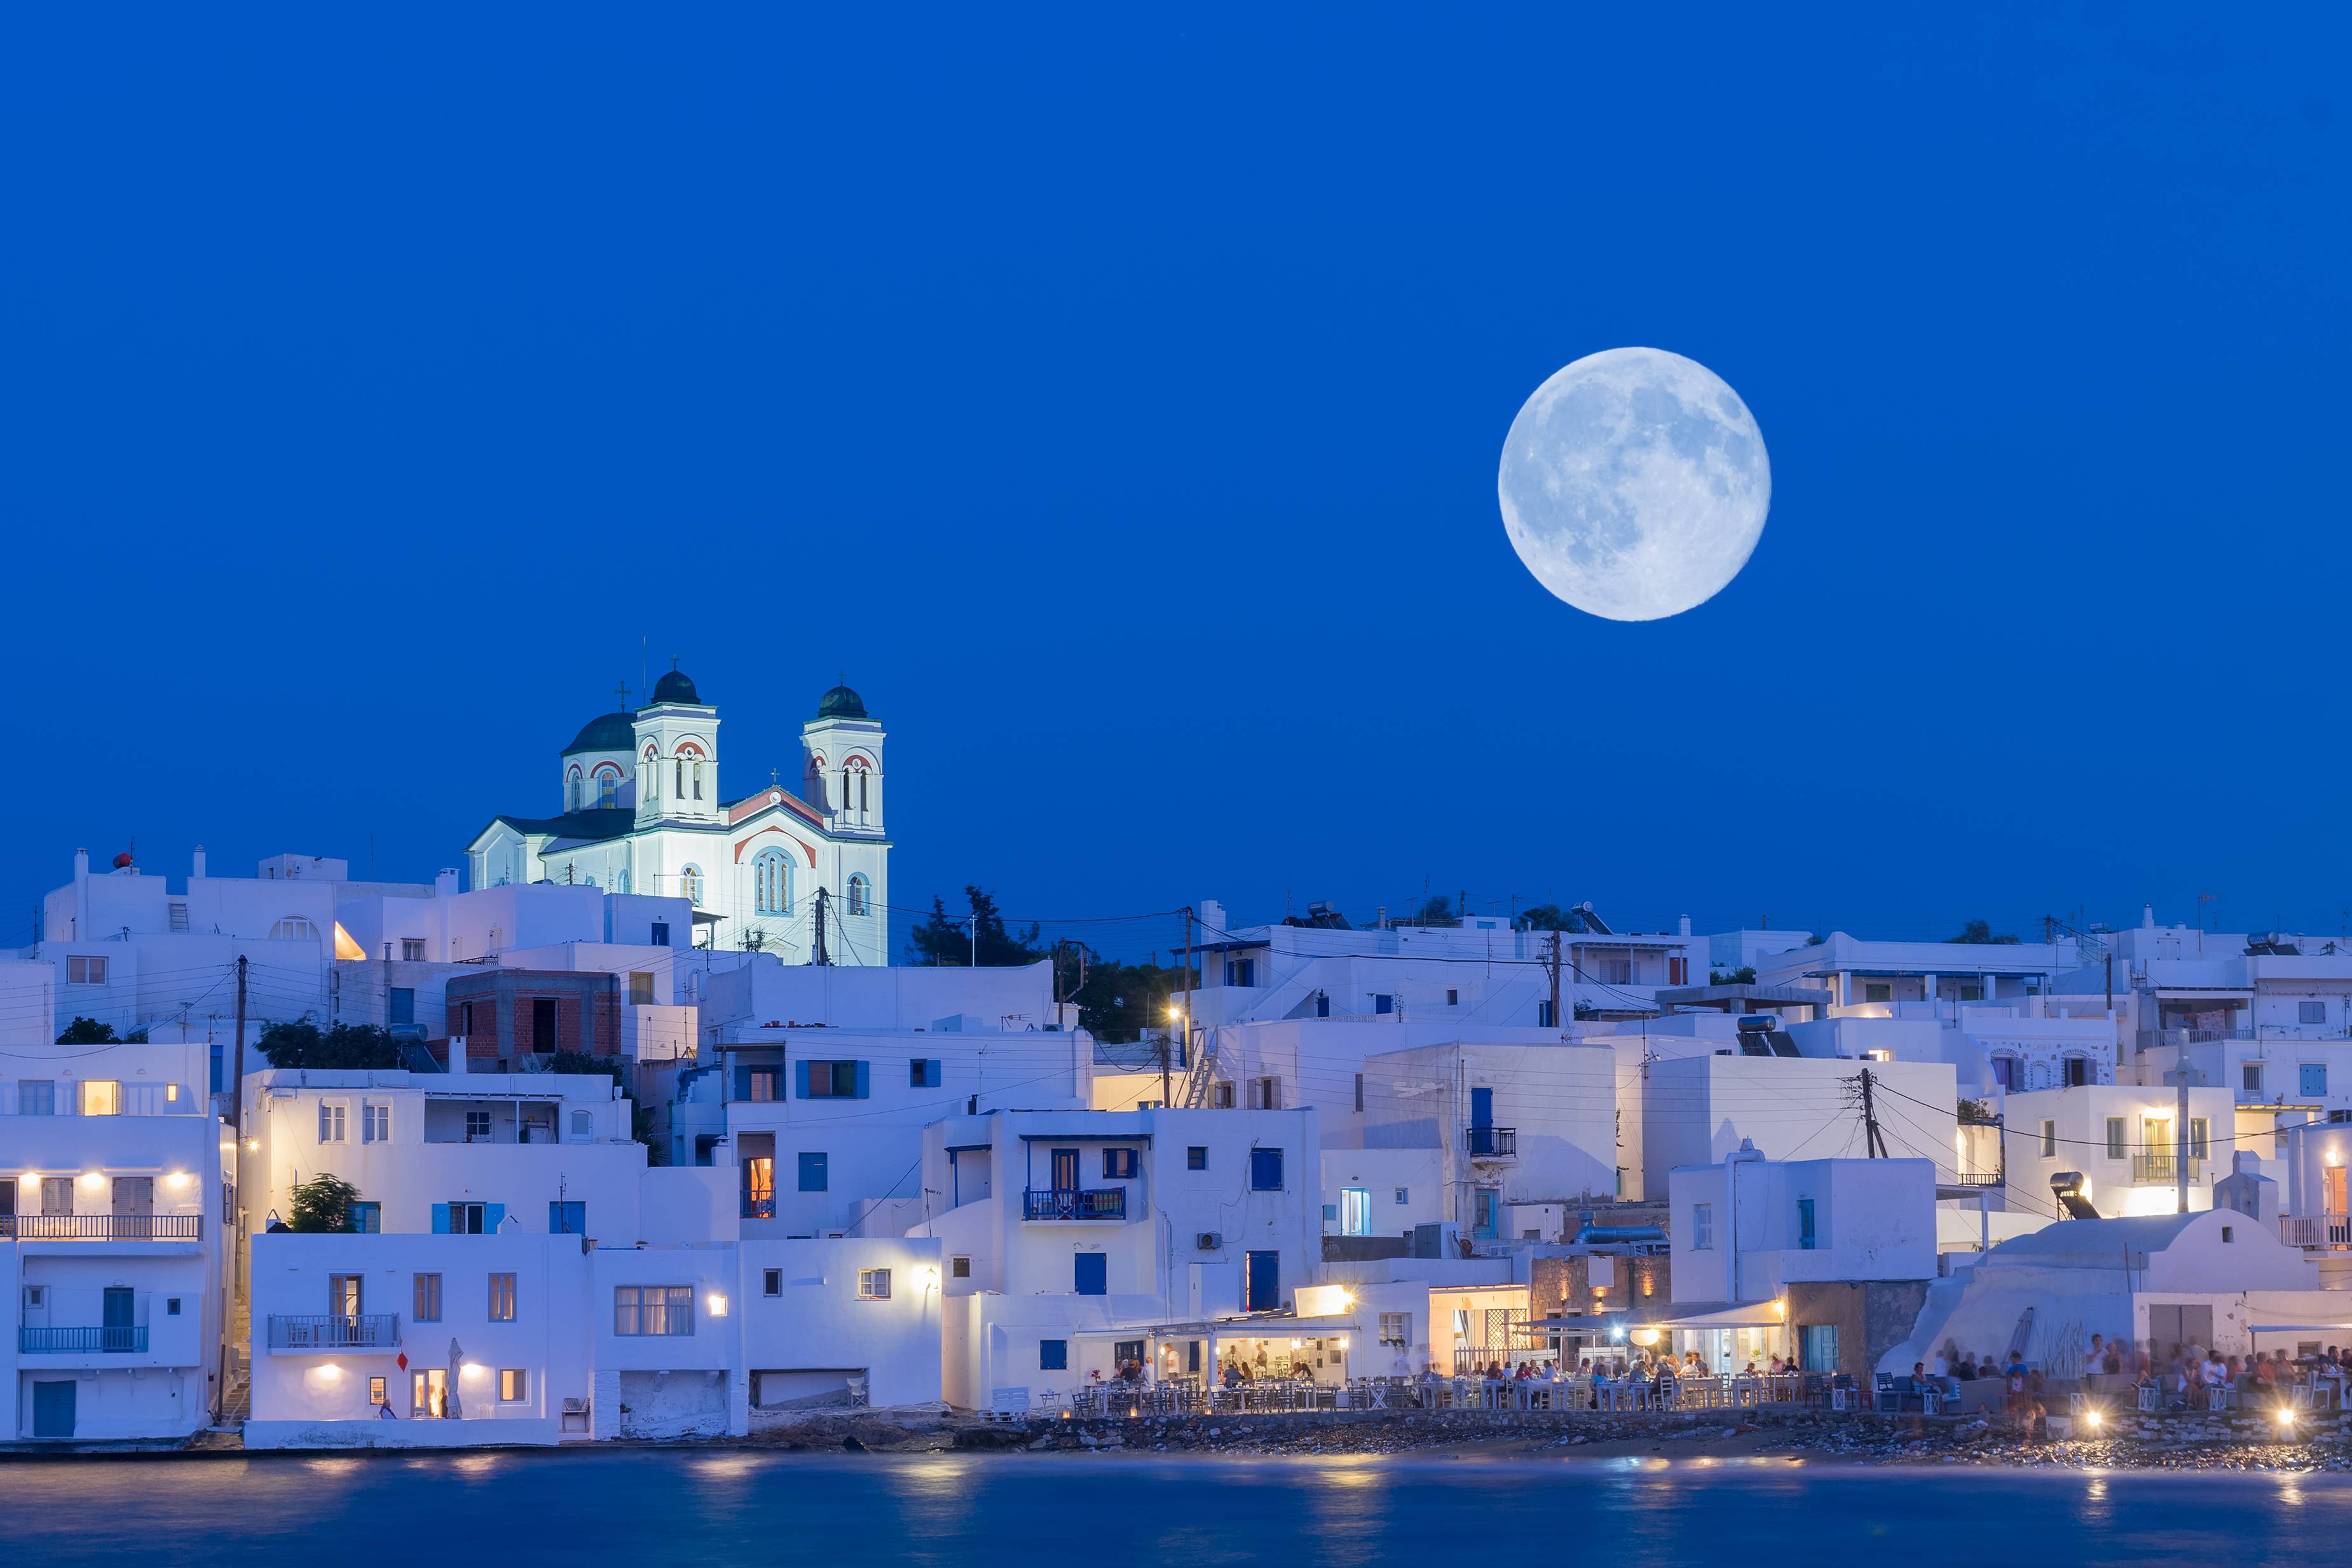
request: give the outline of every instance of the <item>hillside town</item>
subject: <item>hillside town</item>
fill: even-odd
[[[2149,906],[2135,921],[1903,942],[1835,930],[1694,931],[1688,917],[1595,909],[1262,914],[1190,898],[1170,985],[1129,1039],[1089,1030],[1052,963],[910,962],[892,946],[884,725],[845,685],[814,703],[796,758],[721,768],[719,709],[675,670],[637,707],[591,717],[559,753],[537,814],[497,814],[428,882],[357,879],[346,858],[288,852],[243,869],[75,852],[30,946],[0,954],[0,1269],[16,1312],[0,1414],[8,1443],[437,1448],[753,1437],[839,1411],[924,1412],[1022,1424],[1371,1410],[2033,1415],[2057,1425],[2137,1416],[2336,1423],[2352,1339],[2352,944],[2290,932],[2220,932]]]

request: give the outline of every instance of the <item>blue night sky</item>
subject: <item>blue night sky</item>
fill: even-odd
[[[2109,6],[1779,15],[1766,9],[1340,7],[1277,16],[1196,7],[737,15],[566,7],[489,15],[16,11],[0,33],[0,515],[6,518],[5,649],[24,697],[0,873],[0,942],[18,942],[78,844],[180,875],[196,841],[226,870],[289,849],[425,879],[495,812],[557,810],[556,753],[581,723],[675,654],[720,709],[729,794],[795,767],[797,727],[840,669],[889,727],[894,904],[982,881],[1016,917],[1119,915],[1219,896],[1238,921],[1320,897],[1360,915],[1465,887],[1474,904],[1589,898],[1622,925],[1755,924],[1940,937],[1969,918],[2191,919],[2338,931],[2344,915],[2347,248],[2346,13]],[[1546,595],[1512,554],[1495,502],[1499,444],[1523,398],[1569,360],[1625,343],[1667,347],[1713,367],[1751,406],[1773,455],[1772,518],[1744,575],[1697,611],[1652,624],[1596,621]]]

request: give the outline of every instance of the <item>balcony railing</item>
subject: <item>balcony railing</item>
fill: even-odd
[[[0,1215],[0,1239],[34,1239],[174,1240],[201,1240],[203,1215],[192,1213],[154,1215]]]
[[[2192,1185],[2198,1180],[2202,1161],[2198,1156],[2191,1155],[2184,1166],[2173,1153],[2140,1153],[2132,1155],[2132,1182],[2137,1185],[2179,1186],[2185,1171],[2186,1180]]]
[[[1024,1220],[1123,1220],[1126,1217],[1126,1192],[1124,1188],[1104,1189],[1074,1189],[1024,1190]]]
[[[1465,1144],[1468,1155],[1474,1158],[1516,1158],[1517,1149],[1516,1127],[1473,1126],[1465,1129]]]
[[[775,1199],[772,1197],[757,1197],[744,1196],[740,1201],[740,1218],[772,1219],[776,1217]]]
[[[2352,1251],[2352,1216],[2341,1213],[2325,1213],[2312,1216],[2281,1216],[2278,1220],[2282,1241],[2307,1250]]]
[[[400,1342],[399,1317],[394,1313],[362,1314],[270,1315],[268,1319],[268,1344],[272,1350],[319,1351],[396,1348]]]
[[[146,1326],[45,1327],[20,1327],[20,1354],[142,1354],[148,1350],[149,1331]]]

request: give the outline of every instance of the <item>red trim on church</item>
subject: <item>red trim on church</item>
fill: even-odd
[[[740,841],[734,846],[734,861],[740,864],[746,848],[761,837],[771,833],[785,837],[802,850],[811,869],[814,867],[814,851],[808,843],[787,832],[782,828],[772,825],[760,830]]]

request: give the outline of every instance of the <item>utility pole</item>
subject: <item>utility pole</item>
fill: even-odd
[[[826,946],[826,919],[828,890],[821,885],[816,892],[814,917],[814,938],[812,964],[825,967],[830,961]]]
[[[978,956],[979,916],[976,909],[971,919],[971,966],[976,969],[979,966]]]
[[[2174,1151],[2177,1188],[2177,1214],[2189,1213],[2189,1091],[2192,1082],[2201,1082],[2201,1074],[2182,1063],[2165,1074],[2166,1082],[2176,1086],[2177,1113],[2175,1122]]]
[[[1550,935],[1549,953],[1548,962],[1549,976],[1551,1025],[1565,1036],[1560,1009],[1560,994],[1561,939],[1560,933],[1555,929]]]
[[[1193,910],[1189,904],[1183,910],[1185,937],[1184,941],[1183,973],[1184,998],[1181,1015],[1182,1037],[1189,1054],[1191,1003],[1192,988],[1193,940]],[[1171,1108],[1169,1051],[1162,1047],[1163,1108]]]
[[[1867,1155],[1872,1158],[1887,1158],[1885,1140],[1874,1113],[1872,1074],[1865,1066],[1860,1072],[1861,1104],[1865,1126]]]
[[[232,1082],[232,1127],[241,1145],[243,1098],[242,1093],[247,1005],[247,957],[240,954],[236,962],[236,985],[235,1012],[236,1040],[235,1047],[235,1075]]]

